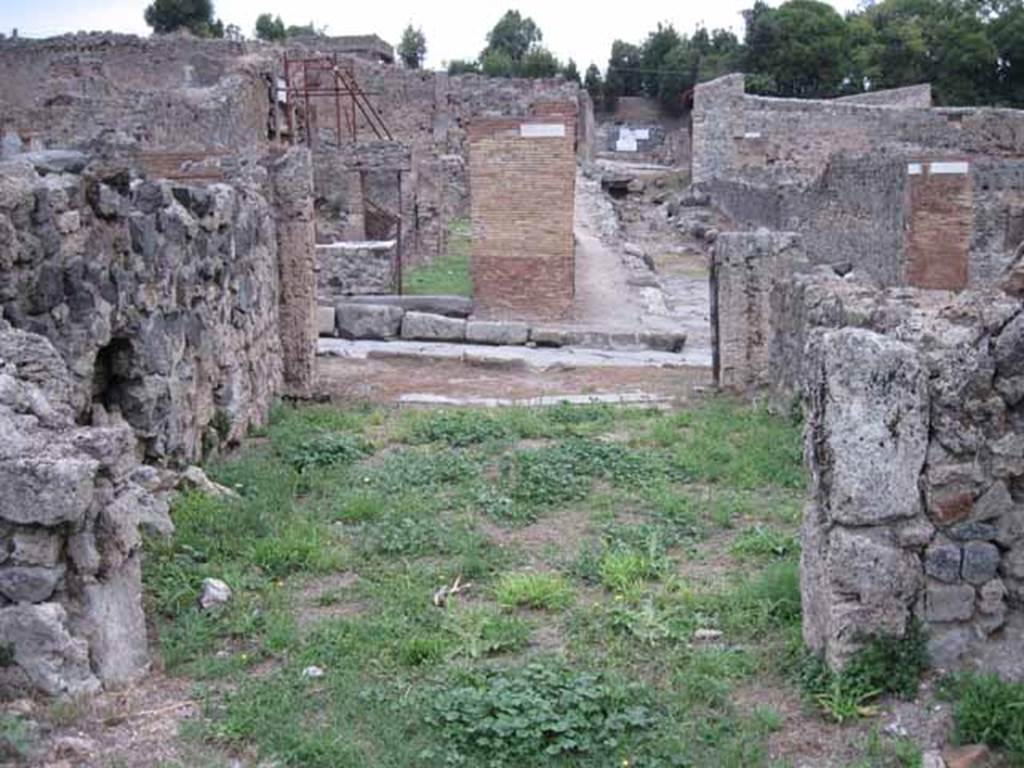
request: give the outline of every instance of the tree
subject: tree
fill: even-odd
[[[322,37],[326,36],[327,26],[317,27],[312,20],[307,25],[290,25],[285,29],[286,37]]]
[[[563,68],[560,73],[563,78],[568,81],[575,81],[578,85],[582,83],[580,74],[575,61],[571,57]]]
[[[604,84],[599,68],[592,62],[586,71],[584,79],[584,87],[590,96],[595,106],[595,108],[603,102]]]
[[[502,49],[487,50],[482,55],[480,61],[480,68],[483,74],[489,77],[511,77],[515,75],[517,64],[512,58],[508,52]]]
[[[780,96],[814,98],[833,96],[841,92],[849,74],[849,51],[846,21],[829,4],[815,0],[789,0],[774,10],[760,1],[744,14],[747,23],[746,66],[748,71],[768,75],[771,83],[769,92]]]
[[[527,78],[552,78],[559,74],[562,67],[559,61],[547,48],[540,46],[534,46],[527,52],[514,70],[515,75]]]
[[[642,72],[642,53],[640,47],[620,40],[614,40],[612,47],[605,79],[604,101],[606,108],[610,110],[614,109],[617,99],[621,96],[633,96],[641,94],[643,85]]]
[[[424,62],[427,48],[425,36],[420,28],[414,29],[410,23],[405,29],[397,49],[398,55],[408,69],[420,69]]]
[[[658,95],[660,88],[660,72],[669,53],[679,46],[684,41],[671,24],[664,26],[659,22],[656,30],[650,33],[640,50],[640,79],[643,90],[648,96],[653,97]]]
[[[155,33],[163,34],[185,29],[200,37],[224,37],[224,25],[219,19],[215,20],[212,0],[154,0],[144,11],[144,19]]]
[[[503,51],[513,62],[520,62],[531,48],[542,41],[542,34],[540,29],[530,17],[523,18],[517,10],[508,10],[487,35],[487,46],[481,54],[481,61],[490,52]]]
[[[481,70],[478,62],[458,59],[449,61],[447,68],[447,72],[451,75],[470,74],[479,74]]]
[[[277,41],[284,40],[286,36],[285,26],[280,16],[273,17],[268,13],[263,13],[257,17],[254,30],[255,36],[259,39],[267,41]]]

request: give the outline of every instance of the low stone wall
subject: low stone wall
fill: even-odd
[[[999,632],[1024,606],[1024,439],[1020,438],[1024,403],[1024,310],[1019,299],[997,290],[966,291],[958,295],[912,289],[885,289],[823,270],[777,287],[771,323],[778,343],[772,349],[771,380],[779,393],[799,386],[807,409],[806,452],[812,476],[811,499],[804,518],[802,575],[805,641],[838,667],[873,635],[902,635],[913,619],[924,624],[934,665],[946,667],[971,659],[1005,673],[1000,665],[1020,657],[1020,639],[1014,631]]]
[[[319,303],[328,305],[345,296],[373,294],[392,294],[397,288],[397,262],[396,241],[342,242],[316,245],[317,298]]]
[[[0,164],[0,303],[4,315],[15,327],[48,337],[67,365],[72,379],[69,397],[77,422],[89,424],[97,411],[119,412],[133,428],[148,461],[182,463],[200,459],[213,444],[242,438],[252,424],[261,424],[282,381],[282,350],[280,341],[278,244],[272,207],[261,187],[244,184],[201,187],[137,178],[128,168],[85,167],[88,157],[59,162],[46,154]],[[309,292],[309,317],[312,324],[313,296]],[[316,334],[311,325],[309,359]]]
[[[136,441],[131,427],[117,415],[96,411],[92,426],[77,426],[79,383],[49,341],[41,336],[12,329],[0,319],[0,503],[0,677],[0,700],[32,690],[46,694],[75,696],[97,692],[101,685],[116,686],[134,682],[146,672],[149,661],[144,617],[141,604],[140,525],[158,533],[171,531],[166,504],[150,493],[160,481],[158,473],[138,465]]]

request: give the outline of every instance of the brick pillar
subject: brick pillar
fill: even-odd
[[[573,229],[575,170],[575,100],[560,114],[553,104],[535,117],[484,119],[474,122],[470,131],[470,181],[473,230],[472,271],[476,309],[482,316],[557,319],[569,313],[574,293],[574,252]]]

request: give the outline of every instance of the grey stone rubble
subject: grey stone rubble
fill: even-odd
[[[76,425],[75,381],[58,353],[45,337],[12,329],[0,321],[0,472],[0,646],[14,661],[0,668],[0,697],[28,688],[52,695],[94,694],[103,685],[119,686],[138,680],[148,669],[149,660],[141,601],[140,526],[165,533],[171,530],[166,501],[158,494],[157,476],[138,472],[136,435],[118,412],[94,414],[94,426]]]

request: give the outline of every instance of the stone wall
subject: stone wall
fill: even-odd
[[[597,157],[671,166],[688,165],[690,160],[689,116],[668,115],[656,100],[639,97],[619,97],[613,111],[596,113],[595,148]]]
[[[1020,437],[1024,394],[1024,315],[1020,300],[997,290],[948,293],[907,289],[878,290],[855,280],[822,273],[797,279],[778,308],[788,314],[777,323],[805,342],[800,355],[782,352],[775,361],[777,385],[801,384],[807,408],[807,455],[812,475],[812,499],[805,514],[803,560],[804,633],[807,643],[838,667],[872,634],[902,635],[912,618],[924,623],[934,664],[948,667],[969,658],[1000,671],[1019,662],[1021,607],[1024,603],[1024,485],[1024,442]]]
[[[217,183],[204,188],[139,178],[127,167],[108,166],[73,153],[44,153],[0,163],[0,300],[5,318],[18,328],[45,336],[60,353],[70,372],[72,386],[68,398],[79,423],[89,424],[101,412],[119,412],[135,431],[147,461],[194,462],[220,441],[240,439],[251,425],[261,423],[282,380],[278,244],[274,213],[262,186]]]
[[[173,149],[241,151],[258,149],[268,139],[269,85],[278,66],[277,55],[265,47],[219,40],[202,40],[175,36],[143,38],[105,33],[90,33],[43,40],[0,40],[0,69],[5,73],[0,85],[0,101],[5,107],[0,123],[6,153],[52,147],[84,147],[98,140],[143,149]]]
[[[351,295],[390,294],[397,293],[397,246],[395,240],[385,241],[366,241],[344,242],[316,245],[316,271],[317,297],[319,305],[332,305],[338,300]]]
[[[487,119],[474,122],[470,153],[473,236],[471,267],[477,312],[488,318],[561,318],[569,311],[574,293],[574,237],[573,232],[575,173],[574,141],[575,113],[560,115],[541,115],[525,119]]]
[[[767,184],[741,180],[716,179],[703,185],[720,208],[727,212],[737,230],[764,228],[799,232],[810,261],[860,270],[884,285],[909,285],[948,289],[992,284],[1007,267],[1024,237],[1024,165],[1019,160],[991,157],[964,160],[962,155],[911,154],[883,149],[867,155],[836,153],[818,178],[807,184],[791,183]],[[959,172],[933,174],[933,167],[941,167]],[[929,262],[937,266],[937,274],[925,268]]]
[[[158,472],[139,467],[133,430],[117,413],[94,415],[92,426],[77,426],[79,382],[46,337],[11,329],[0,319],[0,463],[0,678],[0,699],[24,694],[26,689],[54,696],[93,694],[102,686],[131,684],[146,672],[149,662],[144,614],[141,606],[140,525],[161,534],[171,531],[166,504],[150,494],[160,482]]]
[[[791,275],[803,258],[798,236],[793,233],[761,231],[755,232],[731,232],[721,234],[715,241],[709,280],[711,299],[712,361],[715,380],[720,386],[732,389],[745,390],[764,385],[768,381],[771,350],[774,342],[771,306],[772,293],[781,275]]]
[[[1024,111],[986,108],[955,108],[929,109],[858,102],[844,99],[828,101],[772,98],[744,95],[744,76],[736,74],[696,86],[693,113],[693,181],[698,183],[715,179],[737,179],[774,184],[782,182],[808,183],[820,176],[834,153],[868,154],[883,147],[895,150],[941,154],[955,153],[1015,158],[1024,152]]]

